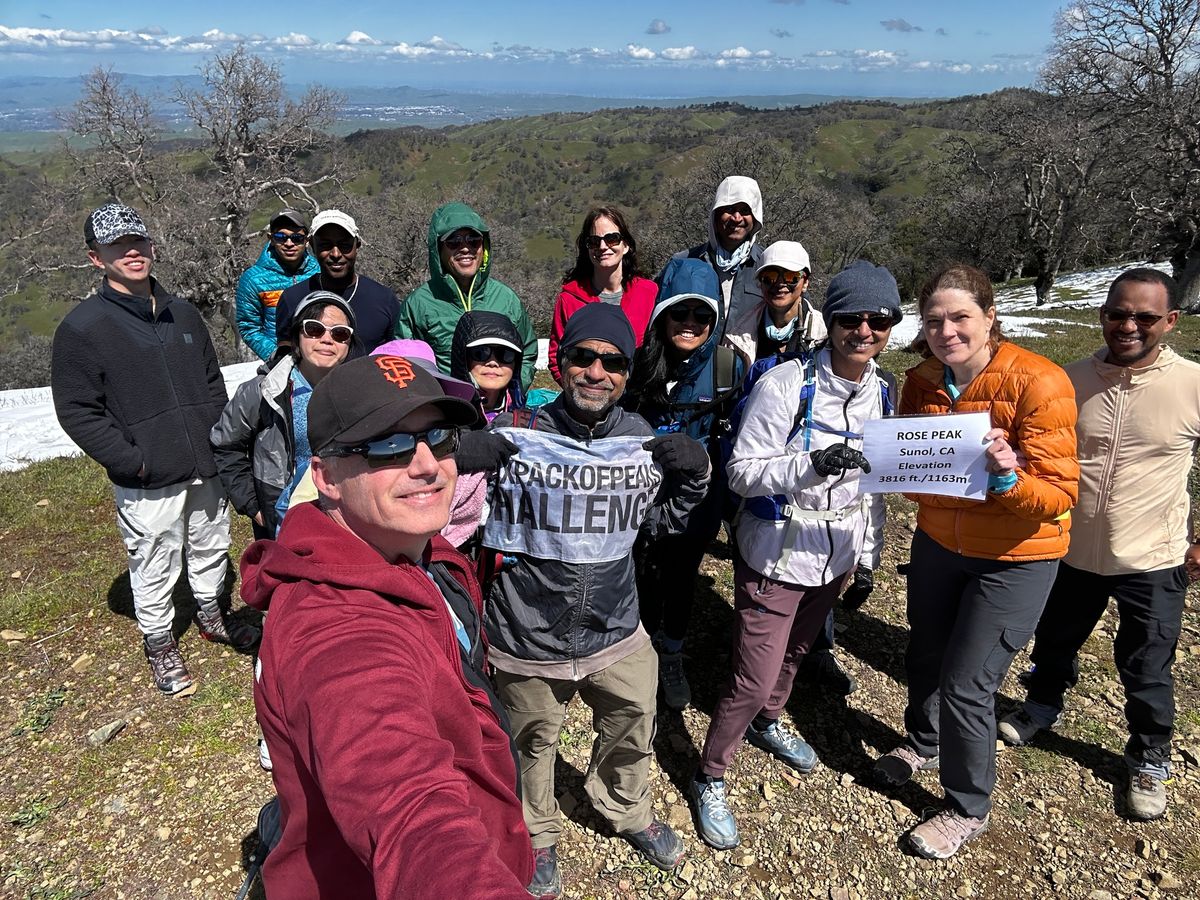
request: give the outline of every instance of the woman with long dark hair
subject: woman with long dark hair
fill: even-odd
[[[738,392],[746,368],[743,358],[730,348],[718,347],[719,285],[712,267],[700,259],[673,259],[663,273],[661,300],[654,306],[643,345],[636,354],[623,405],[646,419],[660,433],[683,432],[705,445],[715,465],[707,497],[690,512],[685,532],[637,545],[638,588],[643,624],[656,640],[660,655],[659,675],[665,703],[677,711],[690,704],[690,690],[683,669],[683,646],[695,593],[695,579],[703,555],[718,532],[725,481],[718,459],[718,428]]]
[[[554,307],[549,344],[549,368],[555,381],[561,381],[557,358],[558,345],[566,323],[572,314],[587,303],[604,302],[619,305],[629,320],[640,348],[658,291],[656,283],[641,276],[638,270],[637,244],[623,213],[614,206],[599,206],[588,211],[576,240],[577,257],[574,265],[565,277],[563,287]]]

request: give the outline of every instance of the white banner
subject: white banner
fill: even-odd
[[[981,412],[932,416],[888,417],[865,422],[863,452],[871,466],[871,472],[859,475],[859,490],[870,493],[898,492],[934,494],[971,499],[985,500],[988,482],[984,436],[991,426],[989,413]]]
[[[662,470],[642,447],[649,437],[599,438],[587,444],[571,438],[520,428],[496,429],[520,448],[500,471],[482,541],[484,546],[500,551],[574,563],[607,561],[621,558],[631,551],[641,524],[654,501],[662,481]]]

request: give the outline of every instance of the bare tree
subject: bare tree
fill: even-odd
[[[1081,0],[1059,13],[1050,60],[1041,73],[1046,86],[1064,95],[1095,98],[1100,113],[1120,137],[1110,142],[1114,161],[1124,163],[1124,198],[1133,217],[1156,236],[1157,249],[1170,259],[1175,274],[1185,280],[1191,308],[1200,307],[1200,222],[1200,6],[1195,0]]]

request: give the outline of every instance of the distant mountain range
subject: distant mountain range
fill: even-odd
[[[355,87],[339,88],[347,98],[337,130],[342,132],[363,128],[414,125],[433,127],[468,124],[498,118],[511,118],[557,112],[591,112],[599,109],[644,106],[669,108],[697,104],[728,102],[765,109],[815,105],[860,97],[814,94],[762,95],[673,98],[595,97],[579,95],[448,91],[415,88],[402,85],[393,87]],[[0,133],[29,132],[55,132],[61,129],[58,113],[78,101],[83,77],[0,76]],[[199,76],[163,76],[121,75],[124,84],[156,99],[156,110],[167,123],[181,123],[181,110],[167,98],[177,87],[198,88],[201,83]],[[289,84],[288,91],[298,96],[304,92],[306,86]],[[914,103],[910,98],[870,98],[900,103]]]

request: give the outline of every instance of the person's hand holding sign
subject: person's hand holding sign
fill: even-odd
[[[708,453],[701,444],[685,434],[676,432],[652,438],[643,445],[643,449],[651,452],[654,461],[667,471],[673,471],[685,477],[694,478],[701,478],[708,474],[710,463]]]
[[[858,469],[868,473],[872,470],[866,455],[842,442],[825,448],[810,452],[810,461],[814,469],[820,476],[825,477],[843,474],[847,469]]]
[[[987,464],[987,470],[991,474],[1003,477],[1014,473],[1019,466],[1020,462],[1018,452],[1008,443],[1004,430],[999,428],[991,428],[984,436],[984,441],[989,443],[986,450]]]
[[[472,430],[461,433],[455,459],[460,473],[467,472],[496,471],[505,465],[512,456],[518,452],[518,447],[511,441],[502,435],[491,431]]]

